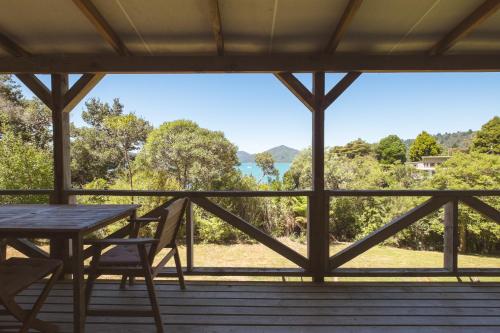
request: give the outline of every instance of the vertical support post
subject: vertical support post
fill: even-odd
[[[191,272],[194,266],[194,238],[194,221],[193,208],[190,200],[187,205],[186,212],[186,252],[187,272]]]
[[[5,261],[7,258],[7,239],[0,239],[0,262]]]
[[[329,255],[328,242],[328,199],[325,193],[324,178],[324,126],[325,110],[323,106],[323,102],[325,94],[325,72],[315,72],[313,75],[313,88],[314,110],[312,113],[312,187],[313,193],[309,199],[308,212],[308,256],[310,260],[310,267],[313,277],[313,282],[323,282],[325,274],[328,268],[328,259]]]
[[[54,193],[51,199],[51,204],[70,204],[75,202],[73,197],[66,195],[65,190],[70,189],[71,185],[70,154],[70,131],[69,112],[64,112],[64,99],[65,95],[68,90],[68,74],[51,74],[52,96],[52,105],[51,109],[52,113],[53,135]],[[63,260],[69,257],[70,253],[70,247],[68,241],[63,239],[50,239],[50,253],[51,257]],[[64,270],[68,272],[68,266]]]
[[[444,246],[443,250],[444,264],[444,268],[450,272],[457,273],[458,265],[458,240],[459,236],[458,231],[458,200],[454,199],[455,200],[449,202],[444,205]]]

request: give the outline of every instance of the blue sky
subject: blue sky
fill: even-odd
[[[191,119],[206,128],[223,131],[227,138],[243,150],[254,153],[282,144],[301,149],[311,145],[311,113],[271,74],[220,74],[176,75],[108,75],[90,93],[88,97],[97,97],[110,103],[114,97],[119,97],[125,107],[126,112],[133,112],[157,126],[163,122],[178,119]],[[430,74],[364,74],[327,110],[325,142],[327,146],[340,145],[360,137],[372,143],[389,134],[396,134],[402,138],[413,138],[423,130],[433,133],[473,129],[479,129],[482,124],[496,115],[500,115],[500,73],[434,73]],[[81,113],[85,104],[81,103],[72,111],[71,120],[82,126]],[[343,76],[336,74],[327,74],[327,85],[332,86]],[[311,80],[310,75],[297,75],[305,85],[310,87]],[[42,80],[50,86],[49,77],[41,76]],[[25,96],[32,95],[25,87]],[[70,81],[74,81],[77,77],[72,76]]]

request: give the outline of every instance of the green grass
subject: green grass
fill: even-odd
[[[194,248],[194,265],[201,267],[252,267],[275,268],[292,268],[298,266],[261,244],[236,244],[228,245],[206,244],[196,244]],[[343,267],[358,268],[442,268],[443,253],[434,251],[417,251],[384,246],[376,246],[368,251],[349,262]],[[470,255],[459,255],[459,268],[500,268],[500,257],[496,256]],[[327,280],[344,281],[351,280],[362,281],[376,280],[393,281],[456,281],[456,278],[434,278],[420,277],[418,278],[331,278]],[[247,281],[258,280],[281,280],[281,277],[206,277],[195,276],[187,278],[193,280],[207,279],[216,280],[243,280]],[[305,256],[307,252],[306,245],[289,239],[281,239],[282,242]],[[330,255],[337,252],[350,244],[338,244],[330,246]],[[180,245],[181,259],[184,266],[186,261],[185,246]],[[488,277],[480,277],[479,281],[496,281],[500,282],[500,278]],[[10,248],[8,255],[13,256],[20,254]],[[297,281],[301,278],[286,278],[291,281]],[[173,266],[173,260],[168,265]],[[304,277],[304,281],[311,280]],[[469,279],[464,277],[464,281]]]

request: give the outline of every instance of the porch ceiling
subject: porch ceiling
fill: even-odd
[[[224,56],[295,56],[325,54],[330,41],[336,37],[335,47],[327,53],[338,55],[375,56],[406,55],[429,57],[429,52],[462,22],[484,4],[489,2],[489,7],[476,22],[469,22],[469,29],[449,44],[446,50],[438,52],[453,55],[500,55],[500,14],[498,1],[472,0],[283,0],[152,0],[145,1],[138,0],[18,0],[0,2],[0,33],[33,56],[104,56],[116,55],[117,47],[109,42],[109,30],[128,55],[135,56],[217,56],[217,37]],[[109,28],[107,39],[77,3],[90,4]],[[0,48],[0,57],[7,58],[12,55],[4,46]],[[353,8],[352,13],[347,13],[350,3]]]

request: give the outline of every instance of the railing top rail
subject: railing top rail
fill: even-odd
[[[500,189],[490,190],[476,190],[472,189],[470,190],[326,190],[327,194],[332,197],[336,197],[343,196],[347,197],[352,196],[352,197],[373,196],[448,196],[452,197],[463,196],[500,196]]]
[[[184,197],[279,197],[302,196],[309,196],[315,193],[311,190],[279,191],[247,191],[235,190],[213,191],[169,191],[147,190],[114,190],[80,189],[72,189],[65,192],[70,195],[98,195],[121,196],[161,196]],[[467,196],[500,196],[500,189],[490,190],[366,190],[361,189],[357,190],[325,190],[326,194],[332,197],[395,196],[448,196],[452,197]],[[0,189],[0,195],[49,195],[55,192],[51,189]]]
[[[298,196],[310,196],[313,192],[309,190],[297,191],[240,191],[236,190],[218,191],[167,191],[145,190],[99,190],[77,189],[73,189],[65,192],[70,195],[100,195],[123,196],[162,196],[185,197],[275,197]]]

